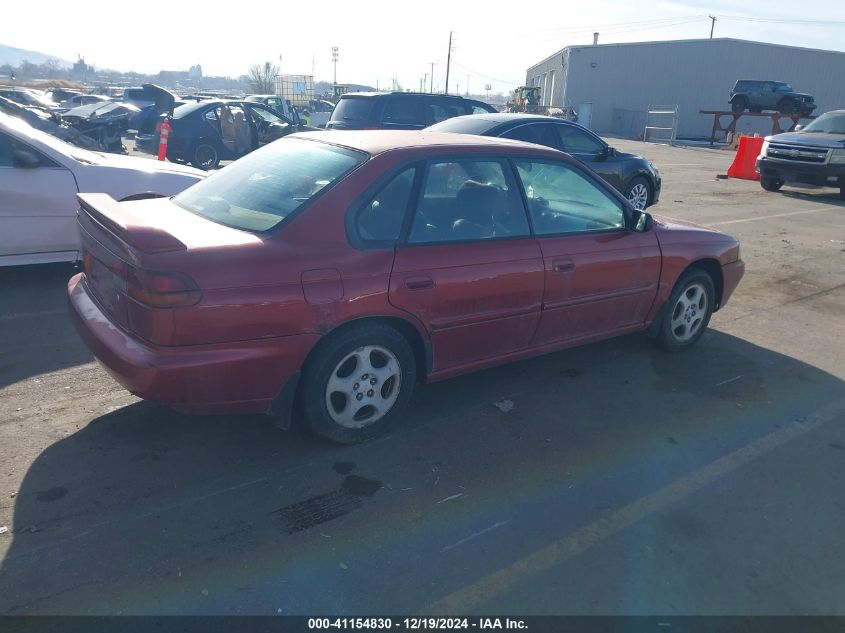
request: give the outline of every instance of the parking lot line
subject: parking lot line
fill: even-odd
[[[428,606],[424,613],[444,615],[477,612],[478,608],[531,576],[552,568],[582,553],[645,518],[663,510],[779,447],[845,414],[845,398],[835,401],[811,414],[803,421],[798,421],[762,437],[729,454],[725,455],[665,486],[626,505],[607,516],[583,527],[520,559],[508,566],[492,573],[471,584],[448,595]]]
[[[774,218],[801,215],[814,214],[824,212],[841,212],[841,207],[837,206],[833,206],[827,208],[790,212],[778,214],[764,215],[747,218],[715,222],[711,222],[706,225],[711,226],[717,226],[756,221],[767,220]]]

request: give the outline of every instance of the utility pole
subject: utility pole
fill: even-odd
[[[433,78],[434,74],[433,72],[435,64],[435,62],[430,62],[431,67],[430,82],[430,92],[433,93]]]
[[[450,61],[452,49],[452,31],[450,31],[448,52],[447,55],[447,66],[445,86],[445,94],[448,94],[449,90],[449,81],[450,65]]]
[[[711,21],[711,24],[710,39],[713,39],[714,28],[715,26],[716,17],[711,15],[712,16],[708,16]]]
[[[421,93],[424,92],[424,87],[428,82],[428,73],[424,73],[424,76],[423,81],[421,85],[421,89],[420,91]]]
[[[466,91],[466,96],[469,96],[470,74],[467,74]]]
[[[337,74],[336,72],[337,68],[337,64],[339,56],[339,50],[337,46],[331,47],[333,67],[334,65],[334,78],[333,82],[336,86],[337,82]]]

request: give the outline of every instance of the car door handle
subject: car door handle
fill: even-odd
[[[558,260],[553,262],[553,270],[558,273],[569,272],[575,269],[575,263],[571,260]]]
[[[404,282],[407,289],[412,290],[422,290],[434,288],[434,280],[429,277],[408,277]]]

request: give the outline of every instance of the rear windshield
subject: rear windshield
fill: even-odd
[[[375,99],[364,97],[350,97],[348,98],[342,98],[335,107],[331,116],[331,121],[341,121],[351,124],[366,124],[369,120],[370,114],[375,103]]]
[[[431,131],[460,133],[478,135],[483,135],[489,130],[501,123],[501,121],[492,121],[487,118],[476,115],[465,115],[465,116],[450,118],[427,128]]]
[[[366,160],[367,156],[363,153],[318,142],[294,138],[285,138],[272,143],[244,157],[177,195],[173,200],[180,207],[215,222],[247,231],[263,232],[274,228],[327,187]]]

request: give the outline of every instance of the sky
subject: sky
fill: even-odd
[[[242,76],[250,65],[267,61],[279,64],[282,73],[313,74],[316,80],[333,80],[331,47],[338,46],[337,81],[389,88],[395,78],[403,88],[419,89],[423,80],[431,88],[431,65],[434,61],[434,90],[444,90],[449,33],[454,32],[449,91],[483,93],[487,83],[494,92],[508,91],[525,81],[525,69],[566,46],[590,44],[595,30],[603,43],[710,37],[710,15],[716,15],[715,35],[808,47],[845,51],[845,1],[824,0],[809,10],[793,0],[698,1],[657,0],[653,2],[613,0],[590,0],[586,2],[471,2],[432,0],[427,2],[326,0],[296,3],[283,0],[255,0],[245,3],[146,0],[142,3],[127,3],[122,16],[114,12],[117,3],[108,3],[108,11],[98,11],[95,4],[81,4],[78,10],[66,11],[66,1],[42,0],[38,2],[9,2],[3,8],[0,43],[38,51],[73,61],[80,55],[97,67],[153,73],[163,70],[185,70],[199,62],[205,75]]]

